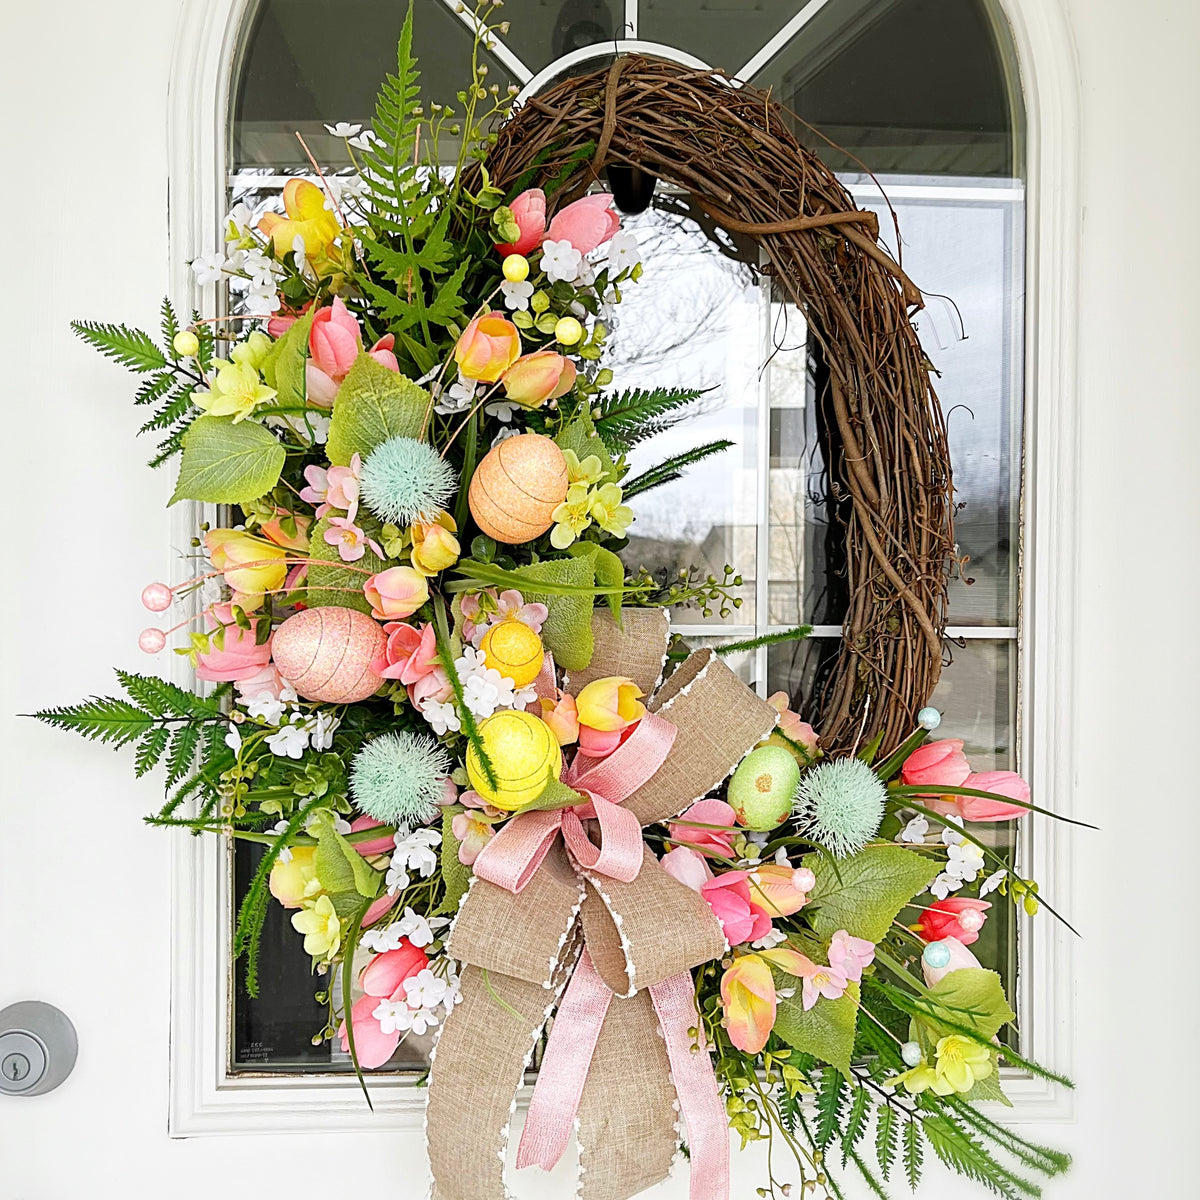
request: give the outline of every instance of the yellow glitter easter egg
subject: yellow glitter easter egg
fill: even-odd
[[[490,450],[477,467],[470,482],[468,498],[472,515],[482,531],[500,543],[517,544],[534,540],[551,527],[555,508],[565,499],[568,483],[566,462],[558,446],[549,438],[536,434],[521,434],[504,440]]]
[[[543,646],[540,637],[529,626],[518,620],[505,620],[491,627],[483,637],[480,648],[484,655],[486,666],[496,669],[503,676],[511,680],[517,688],[522,688],[533,682],[539,674],[544,656]]]
[[[479,724],[480,737],[492,765],[497,784],[495,788],[489,784],[474,745],[469,746],[466,757],[466,770],[472,788],[494,807],[514,811],[535,800],[550,781],[558,778],[562,763],[561,749],[549,726],[532,713],[505,710],[496,713]]]

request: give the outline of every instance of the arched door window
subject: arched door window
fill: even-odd
[[[943,735],[963,738],[978,770],[1018,767],[1024,284],[1023,112],[1007,28],[987,0],[810,0],[796,11],[796,0],[506,0],[510,32],[485,51],[490,83],[528,95],[571,72],[591,70],[622,49],[640,49],[723,69],[770,92],[802,118],[797,134],[837,170],[859,204],[877,211],[890,248],[927,296],[918,324],[947,414],[955,474],[959,566],[951,590],[948,664],[933,702],[948,712]],[[825,424],[822,364],[797,307],[772,295],[753,244],[716,228],[681,195],[661,187],[650,210],[628,221],[645,248],[648,272],[621,304],[608,358],[617,387],[683,384],[710,388],[697,418],[639,449],[647,463],[699,441],[727,438],[736,445],[677,482],[641,496],[627,556],[631,566],[662,567],[697,561],[718,575],[727,562],[743,577],[740,608],[720,624],[720,637],[748,637],[804,622],[816,627],[812,639],[746,655],[734,666],[764,693],[786,690],[799,710],[809,712],[835,657],[846,600],[837,496],[830,494],[824,469]],[[272,205],[289,176],[312,171],[296,132],[324,165],[346,161],[337,123],[369,126],[376,84],[391,67],[406,0],[260,0],[250,14],[232,89],[229,198],[255,208]],[[308,1040],[324,1014],[290,930],[281,920],[277,940],[264,940],[263,999],[236,1001],[232,1066],[245,1070],[344,1069],[345,1064]],[[454,0],[416,0],[415,39],[425,101],[448,103],[470,67],[472,9]],[[1016,930],[1006,905],[996,907],[977,950],[1011,978],[1016,970]],[[681,614],[676,628],[695,645],[715,635],[718,620]]]

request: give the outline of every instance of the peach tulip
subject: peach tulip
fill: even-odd
[[[503,258],[513,254],[527,255],[541,245],[545,235],[546,225],[546,197],[542,188],[532,188],[518,195],[508,206],[513,218],[520,230],[520,235],[515,243],[496,244],[496,249]]]
[[[286,216],[268,212],[259,221],[258,230],[271,239],[272,250],[277,259],[292,251],[296,237],[302,238],[308,260],[321,259],[341,232],[335,215],[326,205],[324,192],[310,181],[294,178],[285,185],[282,197]]]
[[[607,193],[596,193],[582,198],[566,206],[553,217],[546,234],[546,240],[569,242],[573,248],[583,254],[587,254],[609,240],[620,228],[620,219],[612,207],[612,196]]]
[[[287,550],[268,541],[256,538],[245,531],[223,528],[209,530],[205,535],[205,544],[212,566],[223,574],[226,583],[234,592],[234,602],[248,612],[261,605],[265,593],[275,591],[282,587],[287,575]]]
[[[461,376],[467,379],[489,383],[496,383],[518,359],[521,349],[520,335],[515,325],[499,312],[492,311],[475,318],[470,322],[456,344],[455,359]]]
[[[461,546],[455,535],[456,526],[452,517],[443,511],[434,522],[420,523],[413,525],[410,530],[412,541],[411,559],[413,567],[423,575],[432,577],[456,563],[461,553]]]
[[[372,664],[374,670],[384,678],[398,680],[407,686],[415,683],[436,668],[439,662],[436,646],[435,632],[432,624],[427,623],[419,630],[404,623],[390,623],[384,626],[384,632],[388,635],[382,659]]]
[[[817,759],[819,739],[812,726],[801,719],[798,714],[790,710],[790,698],[786,692],[780,691],[768,697],[767,702],[779,712],[776,730],[759,744],[777,744],[788,750],[803,768]]]
[[[547,401],[561,397],[571,390],[575,383],[577,372],[575,365],[567,358],[551,350],[542,350],[520,357],[503,376],[505,393],[508,399],[526,408],[535,409]]]
[[[214,638],[210,643],[210,650],[198,652],[196,671],[198,678],[210,681],[235,681],[255,677],[270,661],[271,641],[269,637],[261,645],[256,642],[258,620],[251,620],[248,631],[234,624],[231,604],[219,604],[205,611],[205,619],[211,631],[225,626],[220,647]]]
[[[646,709],[639,699],[643,694],[632,679],[624,677],[604,677],[588,684],[575,696],[580,723],[601,731],[622,730],[645,715]]]
[[[568,693],[559,692],[559,697],[556,701],[544,697],[539,700],[540,714],[553,733],[560,746],[564,746],[577,742],[580,732],[577,708],[575,698]]]
[[[363,592],[372,609],[371,615],[379,620],[402,620],[412,615],[425,604],[429,597],[428,585],[424,576],[414,568],[399,566],[372,575],[363,585]]]
[[[308,532],[312,524],[312,518],[303,514],[289,513],[283,509],[276,509],[276,515],[260,525],[261,533],[274,544],[288,550],[298,553],[306,553],[309,547]],[[283,521],[289,517],[294,521],[295,533],[287,533],[283,527]]]
[[[772,863],[757,867],[749,874],[751,899],[773,917],[792,915],[807,903],[809,891],[815,886],[815,877],[812,871],[806,868],[793,868],[789,865]]]
[[[776,966],[790,974],[799,975],[808,963],[804,956],[785,947],[739,956],[723,974],[720,990],[725,1026],[731,1041],[737,1048],[751,1054],[758,1054],[765,1046],[775,1022],[777,1010],[777,996],[772,966]]]

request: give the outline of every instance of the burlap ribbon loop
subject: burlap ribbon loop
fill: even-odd
[[[688,1128],[693,1200],[723,1200],[728,1191],[728,1137],[709,1054],[688,1031],[698,1027],[690,970],[727,949],[720,924],[701,896],[667,874],[641,838],[641,827],[673,817],[722,782],[747,752],[772,730],[777,715],[708,650],[693,654],[659,687],[669,632],[663,610],[629,610],[619,628],[607,613],[594,615],[595,652],[590,667],[563,682],[573,691],[603,676],[628,676],[649,696],[648,713],[632,736],[603,761],[577,755],[564,780],[587,798],[574,809],[518,815],[507,823],[480,856],[449,940],[449,953],[464,963],[464,1000],[444,1026],[431,1079],[427,1118],[435,1200],[502,1200],[504,1146],[515,1092],[548,1016],[563,993],[528,1118],[518,1164],[552,1165],[562,1152],[578,1115],[585,1200],[624,1200],[667,1175],[677,1147],[676,1104]],[[488,1019],[489,1002],[504,1018]],[[496,1045],[497,1026],[504,1026],[503,1045]],[[604,1169],[586,1168],[593,1154]]]

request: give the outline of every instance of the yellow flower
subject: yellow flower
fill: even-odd
[[[283,198],[286,217],[273,213],[266,213],[259,223],[258,229],[271,239],[272,251],[277,259],[292,251],[296,236],[303,239],[306,257],[312,262],[321,259],[341,232],[334,213],[326,208],[324,195],[319,187],[307,180],[293,179],[284,187]]]
[[[226,583],[235,592],[234,601],[247,612],[252,611],[261,604],[265,593],[275,591],[283,586],[288,570],[286,549],[255,537],[241,530],[220,528],[209,530],[205,535],[205,543],[209,558],[214,568],[223,573]]]
[[[454,520],[448,513],[442,512],[435,522],[412,525],[410,532],[412,544],[411,559],[413,567],[424,576],[431,577],[453,565],[457,562],[461,552],[460,544],[454,534],[456,527]]]
[[[590,487],[601,483],[605,473],[599,457],[591,454],[581,461],[573,450],[568,448],[562,451],[567,465],[569,484],[584,483]]]
[[[991,1075],[994,1069],[993,1051],[975,1041],[956,1035],[950,1035],[939,1040],[935,1052],[935,1061],[932,1066],[924,1062],[889,1081],[894,1086],[903,1085],[908,1092],[918,1094],[931,1089],[938,1095],[945,1096],[955,1093],[968,1093],[976,1082]]]
[[[235,345],[230,353],[230,357],[236,364],[250,366],[256,370],[260,369],[274,343],[271,338],[261,331],[253,331],[245,341]]]
[[[293,927],[304,936],[304,951],[314,958],[328,958],[336,951],[341,941],[341,924],[329,895],[321,895],[314,901],[306,901],[301,911],[291,917]]]
[[[623,496],[621,488],[609,482],[594,491],[591,498],[590,515],[603,530],[617,537],[624,537],[627,528],[635,518],[631,508],[621,503]]]
[[[576,696],[576,705],[579,724],[601,731],[623,730],[646,714],[646,710],[639,698],[644,694],[631,679],[623,677],[607,677],[590,682]]]
[[[315,878],[316,846],[295,846],[290,848],[291,857],[287,862],[279,858],[273,866],[269,878],[269,891],[284,908],[299,908],[305,899],[312,895],[309,886]]]
[[[210,381],[208,390],[196,390],[193,394],[193,401],[211,416],[232,416],[235,423],[245,419],[257,406],[275,398],[277,391],[264,384],[256,368],[246,363],[233,363],[219,359],[214,361],[217,371]]]
[[[591,524],[590,505],[590,497],[587,485],[580,483],[574,483],[569,486],[564,501],[553,510],[552,517],[555,523],[551,536],[551,544],[558,549],[565,549]]]

